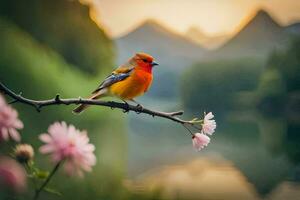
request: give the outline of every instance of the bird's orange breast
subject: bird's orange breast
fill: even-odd
[[[122,81],[116,83],[110,86],[109,90],[111,94],[119,97],[125,100],[130,99],[132,99],[143,94],[147,91],[150,86],[152,82],[152,73],[147,72],[141,69],[134,69],[132,73],[129,77]]]

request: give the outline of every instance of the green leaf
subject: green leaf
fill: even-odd
[[[40,179],[45,179],[49,176],[49,172],[48,171],[44,171],[38,170],[35,174],[36,177]]]
[[[44,190],[45,191],[49,193],[54,194],[60,196],[62,196],[62,194],[58,191],[54,189],[47,187],[45,187]]]

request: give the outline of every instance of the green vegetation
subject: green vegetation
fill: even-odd
[[[215,111],[229,111],[235,108],[244,108],[245,106],[249,108],[257,107],[262,111],[274,113],[275,112],[290,111],[295,112],[299,111],[300,91],[300,38],[294,38],[285,51],[275,51],[270,55],[265,64],[261,61],[250,59],[231,60],[217,61],[197,64],[191,68],[183,75],[182,88],[182,96],[184,104],[189,110],[201,110],[205,109]]]
[[[227,111],[234,107],[236,94],[241,91],[246,91],[253,90],[256,88],[259,77],[262,70],[262,63],[259,61],[251,59],[242,59],[240,60],[228,60],[198,64],[189,69],[183,76],[182,89],[182,95],[184,106],[190,110]]]
[[[87,8],[76,1],[32,1],[28,2],[0,1],[0,80],[16,92],[22,92],[24,96],[35,99],[45,99],[52,98],[58,93],[64,98],[81,96],[85,97],[99,84],[99,80],[103,79],[111,69],[113,57],[113,52],[112,42],[96,24],[90,21]],[[125,134],[127,130],[120,112],[100,107],[93,107],[83,114],[78,116],[71,113],[74,106],[56,106],[44,108],[41,113],[26,105],[14,104],[25,126],[21,133],[23,142],[32,144],[37,150],[41,143],[38,139],[39,134],[47,131],[47,126],[56,121],[65,121],[73,124],[78,128],[87,130],[92,142],[96,147],[97,164],[94,168],[92,173],[86,174],[86,178],[78,180],[61,174],[54,179],[52,183],[63,194],[62,199],[97,199],[102,197],[106,199],[120,199],[120,196],[129,195],[123,187],[121,182],[126,168],[127,139]],[[42,157],[37,154],[38,158],[37,162],[43,169],[50,169],[51,165],[46,157]],[[50,194],[43,194],[43,199],[50,199],[57,198]],[[30,190],[23,199],[29,199]]]
[[[89,8],[86,6],[79,3],[79,1],[57,0],[27,0],[25,1],[11,0],[0,1],[0,15],[8,19],[33,36],[40,43],[51,48],[63,56],[66,61],[88,73],[93,74],[99,72],[105,72],[106,69],[112,67],[113,55],[113,43],[106,35],[103,30],[92,21],[89,16]]]
[[[36,99],[43,99],[52,98],[56,93],[60,93],[64,97],[75,97],[81,95],[88,95],[87,92],[93,89],[98,83],[98,79],[82,75],[75,67],[67,64],[61,56],[52,50],[40,44],[29,35],[11,23],[1,19],[0,24],[1,29],[0,34],[1,41],[0,50],[0,80],[2,81],[15,91],[22,91],[24,96]],[[92,108],[87,112],[79,116],[72,115],[71,111],[74,106],[64,106],[44,108],[40,114],[33,109],[24,105],[15,105],[25,126],[22,132],[23,142],[28,142],[32,144],[36,147],[41,144],[38,140],[38,134],[46,131],[49,124],[54,122],[63,120],[69,123],[75,124],[76,127],[88,130],[90,136],[92,141],[97,147],[97,153],[98,162],[91,177],[80,181],[71,181],[67,184],[62,180],[58,187],[63,193],[70,187],[74,188],[78,187],[82,193],[89,191],[91,196],[110,195],[117,195],[116,192],[110,194],[110,190],[96,190],[94,184],[99,185],[100,183],[95,183],[96,180],[106,180],[100,184],[104,187],[109,187],[113,184],[116,188],[121,187],[120,182],[123,172],[125,163],[126,141],[123,121],[117,112],[113,112],[104,108]],[[83,199],[76,193],[66,193],[65,196],[74,199]],[[49,168],[49,163],[45,158],[38,162],[45,168]],[[113,126],[116,122],[120,126]],[[63,175],[62,177],[56,179],[65,179]]]
[[[258,90],[258,98],[259,96],[261,106],[267,106],[267,104],[271,104],[270,103],[279,108],[284,102],[284,100],[286,92],[286,85],[279,71],[275,69],[268,69],[261,75],[261,79],[259,83]]]
[[[58,93],[64,98],[81,96],[86,97],[112,69],[113,63],[113,43],[95,23],[90,20],[88,8],[77,1],[55,0],[37,1],[39,0],[19,1],[0,1],[0,81],[16,92],[21,92],[26,97],[36,99],[47,99],[52,98]],[[74,115],[71,111],[76,106],[56,106],[43,108],[41,114],[31,107],[17,103],[12,105],[18,110],[21,119],[26,127],[21,131],[22,142],[32,144],[37,151],[41,143],[38,139],[39,134],[47,131],[48,126],[55,121],[65,121],[74,125],[79,129],[87,129],[92,144],[96,146],[97,163],[92,172],[85,175],[84,179],[69,177],[59,172],[50,183],[49,188],[55,188],[63,195],[59,197],[44,192],[41,196],[42,199],[71,199],[75,200],[90,199],[156,199],[157,193],[143,194],[129,192],[123,185],[127,163],[127,128],[124,122],[125,116],[119,111],[101,107],[91,107],[84,113],[80,115]],[[40,156],[36,151],[37,163],[41,168],[49,170],[53,167],[46,156]],[[18,199],[30,199],[33,191],[29,190],[26,194]],[[0,199],[5,198],[5,194],[0,193]],[[33,188],[29,180],[29,188]]]
[[[266,66],[267,66],[261,77],[258,89],[257,91],[259,99],[259,107],[266,111],[273,110],[281,111],[285,109],[291,109],[295,110],[299,109],[300,79],[300,38],[294,38],[291,42],[290,46],[284,51],[280,52],[276,51],[270,56]]]
[[[267,64],[267,70],[270,69],[275,69],[279,71],[279,72],[282,76],[283,80],[286,84],[288,92],[295,91],[300,89],[300,57],[300,37],[292,39],[290,43],[290,44],[286,51],[280,52],[275,52],[271,55]]]

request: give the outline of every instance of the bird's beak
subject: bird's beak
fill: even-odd
[[[150,64],[153,66],[160,65],[156,62],[154,61]]]

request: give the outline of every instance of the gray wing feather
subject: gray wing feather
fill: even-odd
[[[108,87],[112,85],[117,82],[125,80],[126,78],[130,76],[130,74],[133,69],[132,69],[126,73],[121,73],[117,74],[113,73],[107,77],[105,79],[99,86],[92,94],[93,94],[104,88]]]

